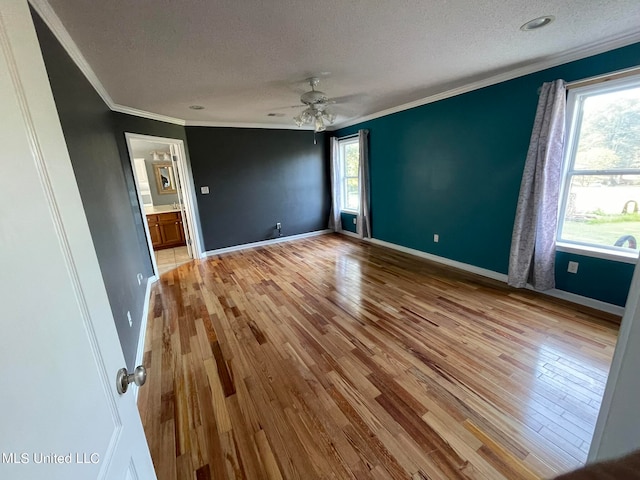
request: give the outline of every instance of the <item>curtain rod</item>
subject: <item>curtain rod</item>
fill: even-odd
[[[358,137],[359,134],[357,133],[353,134],[340,137],[335,137],[339,140],[342,140],[354,137]]]
[[[566,88],[569,89],[581,87],[604,82],[618,79],[627,77],[636,74],[640,74],[640,66],[625,69],[614,72],[566,83]]]

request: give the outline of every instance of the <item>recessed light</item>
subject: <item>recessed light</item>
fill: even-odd
[[[555,20],[555,16],[549,15],[548,16],[544,16],[536,18],[527,22],[519,28],[523,31],[529,31],[538,29],[548,25]]]
[[[192,105],[187,108],[194,110],[201,110],[205,109],[205,107],[200,105]]]

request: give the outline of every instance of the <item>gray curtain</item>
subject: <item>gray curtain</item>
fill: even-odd
[[[359,176],[359,205],[357,221],[357,234],[362,238],[371,238],[370,206],[369,177],[369,153],[368,148],[369,130],[359,130],[358,134],[359,142],[359,149],[360,157],[358,178]]]
[[[328,227],[336,232],[342,230],[341,217],[342,191],[340,165],[339,164],[339,146],[337,138],[333,137],[330,140],[330,154],[331,196],[332,199],[330,215]]]
[[[544,83],[541,90],[531,138],[523,174],[516,212],[509,263],[508,284],[522,289],[529,281],[536,290],[547,290],[555,287],[555,247],[559,196],[562,179],[562,166],[565,124],[566,89],[564,80],[557,80],[553,82]]]

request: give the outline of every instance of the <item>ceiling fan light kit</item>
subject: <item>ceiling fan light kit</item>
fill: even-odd
[[[305,125],[314,125],[314,132],[321,132],[326,130],[326,125],[334,122],[336,118],[335,114],[327,110],[328,105],[332,103],[324,92],[322,92],[314,89],[319,83],[319,78],[313,77],[308,79],[309,83],[311,87],[311,91],[306,92],[301,96],[300,100],[302,104],[308,107],[292,119],[299,128]]]

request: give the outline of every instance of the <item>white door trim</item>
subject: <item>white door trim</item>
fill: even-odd
[[[129,134],[125,133],[126,140],[132,172],[134,179],[134,186],[142,219],[143,226],[145,231],[149,253],[151,260],[153,272],[153,278],[158,278],[158,269],[156,259],[153,250],[148,224],[140,191],[139,184],[139,180],[136,169],[135,162],[133,155],[133,150],[130,141]]]
[[[180,153],[177,143],[170,146],[170,152],[173,161],[171,165],[175,166],[176,178],[176,188],[180,202],[183,228],[187,245],[187,249],[188,253],[191,258],[199,258],[195,253],[193,237],[194,239],[194,229],[192,223],[191,218],[187,213],[187,204],[189,203],[189,199],[185,198],[187,194],[185,189],[184,180],[188,178],[188,174],[182,171],[182,166],[184,166],[185,162],[178,163],[177,158],[186,158],[181,151]]]
[[[201,239],[201,229],[199,219],[195,212],[196,201],[194,183],[192,175],[187,166],[186,157],[186,152],[183,140],[177,139],[125,132],[125,136],[129,154],[129,159],[135,181],[136,192],[146,234],[149,252],[151,257],[155,276],[159,276],[158,268],[156,263],[151,240],[149,228],[147,224],[144,208],[138,185],[139,186],[135,165],[131,140],[140,140],[158,143],[162,143],[175,146],[177,155],[177,170],[183,189],[183,199],[185,214],[186,218],[184,224],[192,241],[192,249],[194,258],[202,258],[203,253]]]

